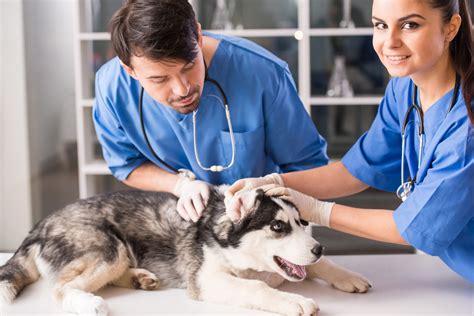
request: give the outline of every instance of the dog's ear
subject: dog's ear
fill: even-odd
[[[241,221],[250,214],[257,209],[261,202],[264,195],[264,191],[259,189],[257,190],[247,190],[238,192],[230,199],[225,201],[226,209],[226,213],[229,218],[235,223]]]

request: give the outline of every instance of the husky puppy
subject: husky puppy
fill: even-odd
[[[321,278],[342,291],[363,293],[369,289],[370,283],[362,276],[339,267],[322,256],[322,246],[305,232],[297,209],[289,203],[277,198],[265,196],[261,190],[255,190],[242,194],[240,211],[247,216],[234,224],[226,213],[222,188],[212,188],[207,207],[197,223],[185,222],[176,211],[177,198],[171,194],[159,192],[125,191],[111,193],[77,201],[56,212],[38,223],[9,261],[0,268],[0,306],[11,302],[24,287],[42,276],[54,282],[53,296],[65,311],[81,314],[107,315],[106,301],[92,293],[109,284],[122,287],[151,290],[161,287],[185,288],[192,299],[235,305],[275,312],[287,315],[309,315],[317,313],[318,307],[314,301],[300,295],[283,292],[273,288],[285,281],[300,281],[306,278]]]

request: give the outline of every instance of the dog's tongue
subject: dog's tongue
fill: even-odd
[[[294,264],[282,258],[285,262],[292,270],[292,272],[302,279],[306,278],[306,271],[305,266],[302,266]]]

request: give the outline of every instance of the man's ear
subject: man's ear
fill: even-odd
[[[263,195],[263,190],[247,190],[236,193],[228,203],[226,203],[226,213],[229,217],[234,223],[238,222],[242,220],[258,208],[262,199]]]
[[[202,47],[202,42],[203,38],[202,31],[202,27],[200,23],[198,21],[197,23],[198,39],[197,38],[198,45],[201,49]]]
[[[136,80],[138,80],[138,79],[135,74],[134,70],[129,66],[125,64],[120,60],[120,63],[121,65],[128,74]]]

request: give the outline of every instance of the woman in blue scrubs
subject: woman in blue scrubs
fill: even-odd
[[[469,281],[474,283],[474,116],[473,112],[474,78],[472,22],[466,0],[374,0],[372,16],[374,28],[373,45],[380,59],[393,78],[389,83],[375,119],[371,127],[346,154],[341,161],[322,167],[309,170],[282,174],[280,178],[270,177],[244,179],[236,182],[228,191],[226,201],[229,210],[239,205],[236,201],[240,191],[274,183],[263,188],[271,195],[285,195],[296,204],[300,210],[302,218],[341,231],[359,236],[392,243],[409,244],[429,254],[440,257],[450,268]],[[317,199],[329,199],[351,195],[371,187],[394,192],[409,177],[414,180],[413,187],[405,200],[395,211],[380,209],[360,209],[322,201]],[[412,104],[415,86],[417,90],[415,101],[420,107],[420,116],[413,110],[409,112],[405,128],[405,115]],[[402,132],[406,129],[406,148],[402,151]],[[418,136],[421,119],[424,124],[424,136]],[[460,88],[454,89],[459,76]],[[402,162],[405,177],[401,179]]]

